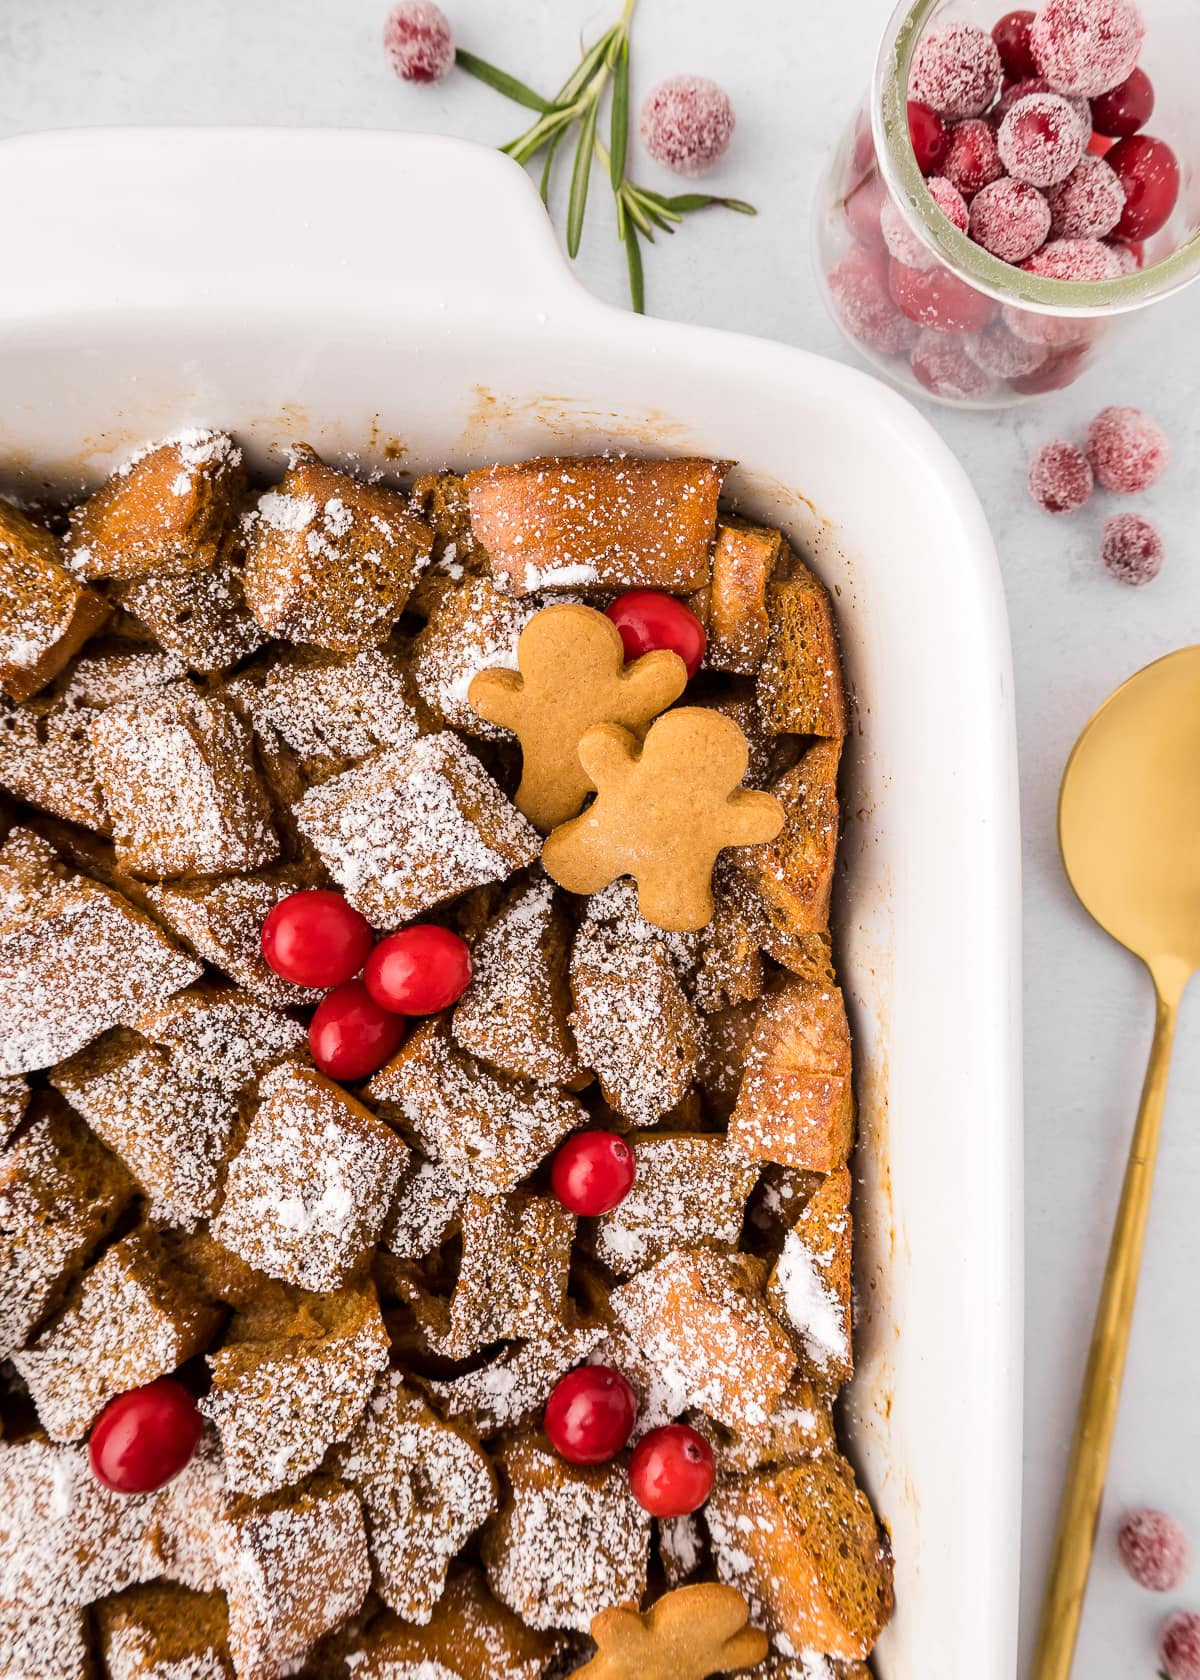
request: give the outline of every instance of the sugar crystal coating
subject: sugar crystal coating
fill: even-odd
[[[418,83],[429,83],[442,79],[453,66],[455,51],[451,26],[443,11],[430,0],[405,0],[389,12],[384,31],[385,52],[394,71],[403,80]]]
[[[975,25],[955,20],[939,33],[927,35],[919,43],[913,56],[910,74],[909,97],[929,106],[944,117],[955,119],[979,117],[992,102],[1001,81],[1001,66],[999,52],[990,34]]]
[[[1121,266],[1113,250],[1097,239],[1054,239],[1045,244],[1022,265],[1030,272],[1048,278],[1079,283],[1101,282],[1120,277]],[[1083,335],[1088,330],[1086,323],[1074,324],[1074,331]],[[1064,332],[1072,330],[1072,322],[1061,326]]]
[[[1030,40],[1032,55],[1040,72],[1052,86],[1064,93],[1094,97],[1122,83],[1134,69],[1145,33],[1145,24],[1135,0],[1045,0],[1033,24]]]
[[[1159,1641],[1159,1652],[1167,1680],[1200,1680],[1200,1614],[1188,1611],[1177,1611],[1168,1618],[1161,1629]]]
[[[1050,232],[1055,239],[1102,238],[1111,233],[1120,221],[1125,202],[1125,190],[1116,174],[1103,159],[1086,154],[1066,180],[1048,189],[1047,198],[1052,218]]]
[[[1056,441],[1042,445],[1031,459],[1028,478],[1030,493],[1035,502],[1045,511],[1052,514],[1069,513],[1081,507],[1090,498],[1094,485],[1092,468],[1084,451],[1070,442]]]
[[[985,186],[973,199],[970,212],[970,236],[993,255],[1008,263],[1020,263],[1033,254],[1044,242],[1051,228],[1051,211],[1045,197],[1035,188],[1024,182],[1006,178]]]
[[[935,395],[945,398],[967,400],[985,395],[991,390],[993,381],[990,376],[971,355],[963,343],[944,333],[928,330],[923,332],[911,354],[911,366],[918,381]]]
[[[830,272],[827,278],[836,313],[849,335],[868,348],[887,354],[902,350],[915,341],[917,329],[897,308],[888,289],[886,265],[872,252],[852,249]]]
[[[1083,157],[1089,137],[1087,127],[1069,101],[1058,94],[1030,94],[1014,104],[1003,119],[997,135],[997,146],[1001,160],[1013,178],[1044,189],[1066,179]]]
[[[908,224],[895,201],[889,197],[881,213],[881,225],[890,255],[914,267],[924,267],[936,260],[934,253]],[[930,193],[941,212],[962,232],[967,232],[969,212],[966,203],[958,189],[943,177],[931,177],[926,184]]]
[[[995,129],[988,123],[976,118],[956,124],[951,131],[950,144],[941,166],[943,175],[967,200],[991,182],[1003,176],[1005,168],[1000,158]]]
[[[1186,1532],[1172,1516],[1157,1510],[1145,1508],[1130,1512],[1124,1519],[1118,1532],[1117,1543],[1122,1562],[1130,1575],[1139,1585],[1156,1592],[1171,1592],[1181,1585],[1190,1567],[1191,1549]]]
[[[1124,513],[1106,520],[1102,533],[1101,553],[1105,566],[1113,577],[1130,585],[1139,586],[1152,581],[1161,570],[1165,553],[1165,546],[1160,532],[1153,522],[1138,514]]]
[[[661,81],[649,92],[642,106],[639,125],[641,135],[651,158],[684,176],[697,176],[712,166],[727,150],[735,128],[735,115],[732,103],[722,88],[708,77],[680,74]]]
[[[1169,440],[1157,422],[1137,408],[1129,406],[1110,406],[1101,411],[1088,426],[1087,451],[1098,482],[1104,489],[1117,494],[1134,494],[1150,488],[1160,480],[1169,465],[1171,452]]]

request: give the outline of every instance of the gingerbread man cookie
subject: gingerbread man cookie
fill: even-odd
[[[626,665],[620,633],[605,615],[583,604],[562,602],[539,611],[521,633],[517,647],[518,671],[495,668],[479,672],[469,685],[468,700],[473,710],[487,721],[514,732],[522,743],[523,771],[515,802],[519,810],[541,830],[549,830],[578,813],[592,785],[578,756],[578,745],[585,732],[603,721],[637,731],[671,704],[685,688],[688,671],[679,655],[666,649],[647,653]]]
[[[597,1655],[578,1671],[578,1680],[698,1680],[752,1666],[766,1658],[769,1643],[762,1631],[748,1626],[749,1614],[746,1598],[734,1588],[716,1584],[697,1584],[679,1588],[656,1601],[645,1614],[623,1607],[607,1609],[592,1619],[591,1634],[598,1647]]]
[[[627,730],[606,722],[588,731],[579,742],[579,759],[598,796],[583,814],[553,831],[542,848],[545,871],[567,890],[581,894],[596,893],[624,874],[636,878],[642,917],[667,931],[691,931],[707,925],[714,911],[710,876],[721,849],[770,841],[779,833],[786,819],[782,805],[772,795],[740,788],[749,761],[746,738],[734,721],[709,708],[684,707],[657,718],[641,743]]]

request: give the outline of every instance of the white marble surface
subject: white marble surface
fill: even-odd
[[[1150,659],[1200,637],[1200,559],[1195,555],[1200,289],[1132,327],[1108,363],[1073,390],[1019,411],[986,418],[933,410],[933,419],[971,471],[996,532],[1013,620],[1022,754],[1025,840],[1028,1306],[1023,1659],[1026,1666],[1076,1391],[1152,1022],[1150,990],[1137,965],[1087,922],[1069,894],[1056,859],[1053,810],[1060,770],[1078,730],[1112,686]],[[461,75],[431,90],[403,87],[389,73],[379,47],[383,0],[0,0],[0,133],[81,123],[172,121],[362,125],[443,130],[499,143],[522,125],[516,108]],[[648,254],[648,302],[653,312],[791,341],[838,357],[847,353],[819,303],[809,268],[808,220],[814,182],[825,151],[864,84],[889,0],[641,0],[635,34],[635,96],[661,75],[689,69],[717,75],[737,103],[739,132],[713,186],[754,199],[761,213],[754,222],[712,213]],[[1114,1563],[1113,1530],[1123,1507],[1146,1501],[1175,1511],[1200,1539],[1200,1352],[1194,1286],[1200,1264],[1200,1131],[1200,998],[1193,998],[1181,1034],[1143,1286],[1097,1559],[1076,1672],[1093,1680],[1130,1680],[1154,1674],[1153,1631],[1166,1606],[1128,1583]],[[1060,523],[1039,514],[1024,495],[1023,472],[1031,445],[1057,435],[1078,435],[1095,408],[1113,401],[1145,404],[1173,435],[1176,466],[1147,500],[1165,530],[1170,556],[1161,579],[1141,592],[1110,583],[1095,557],[1101,505]],[[444,0],[462,42],[547,90],[567,71],[581,28],[591,36],[617,13],[616,0]],[[582,278],[602,296],[621,302],[625,278],[602,183],[597,182],[580,263]],[[403,214],[404,181],[380,183],[381,213]],[[1176,1602],[1200,1607],[1199,1569]],[[638,160],[643,179],[670,184],[653,166]]]

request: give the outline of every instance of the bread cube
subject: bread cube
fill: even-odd
[[[709,667],[729,673],[755,674],[767,653],[771,628],[768,607],[768,589],[783,550],[782,532],[727,516],[718,523],[712,558],[712,578],[705,603],[708,642],[704,661]]]
[[[319,1466],[331,1444],[346,1440],[388,1361],[388,1339],[373,1286],[367,1283],[330,1294],[309,1294],[281,1285],[263,1291],[232,1317],[223,1346],[208,1357],[213,1382],[199,1409],[215,1426],[221,1439],[227,1484],[235,1492],[259,1496],[300,1480]]]
[[[509,732],[477,715],[467,700],[471,681],[480,671],[500,667],[517,670],[517,638],[538,609],[537,603],[518,601],[502,593],[488,577],[470,578],[443,593],[413,644],[413,675],[418,691],[439,724],[485,739],[505,739]]]
[[[43,1616],[66,1607],[80,1607],[147,1577],[155,1568],[147,1538],[160,1495],[119,1495],[104,1488],[91,1473],[85,1446],[55,1444],[39,1433],[18,1441],[0,1441],[0,1604]]]
[[[86,578],[136,579],[154,573],[174,573],[212,568],[229,541],[245,481],[240,450],[226,434],[194,427],[136,453],[110,476],[106,483],[71,513],[69,563],[76,573]]]
[[[70,575],[63,565],[57,538],[0,497],[0,688],[13,699],[24,700],[45,687],[110,616],[109,604]]]
[[[140,1033],[168,1051],[195,1076],[204,1075],[234,1095],[280,1061],[302,1050],[307,1038],[303,1027],[291,1017],[265,1005],[235,986],[204,981],[153,1006],[134,1023]]]
[[[276,1680],[280,1674],[295,1669],[318,1639],[359,1610],[370,1586],[370,1564],[360,1502],[354,1491],[328,1478],[313,1478],[309,1483],[256,1501],[244,1498],[235,1501],[230,1516],[231,1546],[221,1579],[228,1605],[230,1650],[237,1680]]]
[[[767,1160],[808,1171],[830,1173],[846,1163],[854,1137],[854,1107],[851,1079],[851,1040],[841,991],[836,988],[791,977],[762,999],[746,1054],[745,1069],[729,1129],[729,1144],[752,1159]]]
[[[473,1194],[467,1198],[461,1215],[462,1259],[450,1307],[448,1332],[442,1351],[452,1358],[466,1358],[494,1341],[534,1338],[562,1328],[566,1323],[568,1277],[576,1220],[554,1197],[518,1194],[491,1198]]]
[[[826,1175],[773,1163],[766,1163],[747,1207],[746,1242],[776,1257],[787,1236],[808,1203],[826,1181]]]
[[[267,915],[281,899],[312,884],[310,874],[300,866],[284,866],[255,874],[164,883],[153,886],[147,895],[155,914],[201,958],[225,972],[256,999],[277,1008],[312,1005],[312,991],[281,979],[267,965],[261,951],[261,926]]]
[[[766,610],[770,628],[766,652],[758,669],[757,686],[758,700],[765,727],[771,734],[790,733],[840,739],[847,731],[847,714],[836,626],[828,592],[815,576],[792,556],[790,576],[777,578],[767,586]]]
[[[150,920],[119,894],[88,879],[69,875],[57,865],[54,851],[28,829],[16,829],[0,850],[0,1076],[46,1068],[69,1056],[114,1025],[135,1019],[152,1004],[198,978],[202,967],[186,955]]]
[[[215,1211],[221,1175],[239,1119],[237,1100],[212,1074],[189,1064],[135,1032],[120,1027],[51,1070],[51,1082],[125,1164],[149,1198],[153,1216],[189,1229]]]
[[[36,1607],[0,1601],[0,1673],[8,1680],[94,1680],[88,1614],[84,1608],[60,1604]]]
[[[890,1546],[847,1462],[834,1452],[766,1473],[719,1481],[705,1509],[719,1577],[746,1595],[754,1619],[774,1628],[794,1649],[822,1651],[843,1659],[858,1660],[868,1656],[894,1607]]]
[[[507,1486],[501,1510],[484,1531],[481,1552],[492,1593],[534,1629],[566,1628],[586,1632],[595,1613],[616,1604],[639,1603],[646,1588],[651,1519],[631,1495],[626,1467],[621,1461],[588,1468],[570,1465],[555,1454],[541,1436],[517,1436],[499,1455]]]
[[[80,1278],[65,1306],[13,1360],[29,1388],[43,1426],[54,1441],[80,1440],[112,1397],[171,1372],[207,1345],[219,1322],[219,1315],[184,1265],[177,1245],[150,1228],[141,1228],[114,1246]]]
[[[339,1288],[378,1238],[409,1156],[409,1150],[393,1131],[338,1086],[313,1069],[288,1061],[271,1070],[260,1083],[261,1099],[242,1146],[229,1165],[224,1200],[210,1227],[215,1238],[268,1275],[316,1292]]]
[[[775,840],[741,850],[735,868],[763,907],[768,924],[788,935],[816,932],[827,928],[839,830],[837,779],[841,745],[839,741],[818,741],[811,746],[799,763],[776,780],[769,789],[785,808],[785,824]]]
[[[160,1582],[128,1589],[120,1595],[103,1600],[95,1607],[100,1647],[109,1680],[235,1680],[228,1648],[228,1617],[224,1598],[218,1593],[198,1593],[179,1586]]]
[[[411,1136],[423,1152],[484,1196],[510,1191],[540,1163],[570,1131],[587,1122],[587,1112],[579,1102],[560,1090],[514,1079],[489,1069],[456,1047],[443,1020],[423,1021],[399,1052],[366,1086],[366,1096]]]
[[[462,476],[449,471],[423,475],[414,482],[410,495],[410,508],[432,529],[434,537],[432,557],[429,567],[423,572],[409,604],[410,609],[426,614],[447,588],[461,582],[463,578],[489,574],[490,568],[488,559],[472,528],[467,484]]]
[[[617,928],[597,922],[583,922],[576,935],[570,960],[570,981],[574,1007],[570,1019],[581,1064],[597,1073],[606,1103],[630,1121],[645,1126],[658,1121],[680,1101],[696,1073],[701,1045],[701,1025],[679,981],[666,947],[660,940],[630,937]]]
[[[245,604],[241,558],[231,551],[225,551],[212,567],[182,571],[151,572],[117,589],[116,596],[122,607],[143,623],[165,650],[189,669],[204,673],[226,670],[257,650],[267,638]]]
[[[718,1134],[631,1133],[627,1140],[635,1151],[637,1174],[631,1191],[617,1207],[597,1220],[593,1237],[595,1256],[620,1278],[651,1265],[679,1246],[736,1248],[743,1223],[746,1200],[758,1176],[758,1166],[729,1149]]]
[[[247,603],[266,634],[342,653],[385,642],[432,550],[432,531],[411,513],[403,496],[378,484],[366,484],[323,464],[310,450],[296,450],[281,485],[260,497],[248,540],[244,580]]]
[[[160,1577],[199,1593],[210,1593],[220,1586],[233,1544],[234,1533],[231,1520],[235,1497],[227,1485],[224,1463],[215,1432],[207,1425],[195,1453],[185,1468],[161,1490],[156,1499],[146,1538],[148,1560],[142,1578]]]
[[[92,712],[64,702],[48,705],[41,702],[19,705],[0,698],[0,787],[27,803],[63,819],[106,833],[109,826],[105,799],[96,773],[90,731]]]
[[[762,1293],[766,1268],[751,1256],[722,1254],[695,1248],[677,1250],[612,1293],[611,1306],[617,1319],[648,1360],[678,1373],[687,1390],[689,1403],[734,1429],[763,1424],[786,1387],[796,1365],[796,1356],[786,1333],[765,1306]]]
[[[462,1417],[485,1439],[503,1430],[525,1425],[541,1414],[554,1384],[567,1372],[583,1362],[604,1339],[605,1327],[597,1322],[572,1322],[508,1347],[485,1364],[453,1378],[428,1382],[430,1392],[449,1417]]]
[[[690,994],[698,1010],[710,1016],[759,997],[766,981],[760,949],[760,931],[766,918],[759,907],[751,914],[746,903],[751,894],[729,868],[718,865],[714,880],[714,915],[701,934],[699,959]],[[730,879],[737,883],[736,890],[730,890]]]
[[[120,636],[103,636],[94,642],[72,662],[55,691],[57,698],[65,704],[79,708],[102,709],[111,704],[145,694],[185,674],[187,666],[178,658],[144,643],[132,642]]]
[[[658,461],[620,457],[538,458],[513,465],[496,465],[470,473],[467,482],[473,531],[489,554],[495,580],[512,595],[595,586],[603,588],[649,587],[685,594],[707,584],[719,496],[728,464],[685,458]]]
[[[699,1413],[690,1415],[688,1421],[708,1439],[714,1450],[719,1475],[747,1474],[762,1469],[837,1451],[837,1443],[829,1390],[820,1390],[806,1377],[798,1376],[791,1381],[764,1424],[733,1430]]]
[[[423,1160],[413,1153],[398,1187],[397,1194],[381,1235],[381,1244],[395,1257],[402,1260],[422,1259],[434,1253],[457,1226],[468,1190],[465,1184],[457,1175],[438,1163]]]
[[[354,768],[308,791],[296,810],[298,824],[352,904],[377,926],[393,927],[471,889],[501,879],[534,861],[540,851],[540,838],[456,735],[443,733],[422,737],[411,748],[381,751]]]
[[[822,1386],[835,1388],[848,1381],[853,1372],[852,1333],[852,1226],[850,1173],[845,1167],[830,1173],[809,1201],[786,1238],[767,1283],[767,1300],[778,1318],[792,1334],[801,1356],[802,1370]]]
[[[414,744],[421,732],[407,676],[394,647],[369,648],[351,655],[333,655],[310,648],[288,648],[265,672],[250,709],[256,732],[268,724],[297,756],[300,774],[306,783],[324,780],[381,747],[406,748]]]
[[[347,1443],[333,1455],[338,1476],[355,1487],[363,1503],[375,1589],[387,1605],[410,1622],[428,1623],[442,1594],[449,1565],[471,1535],[496,1507],[496,1481],[487,1458],[464,1428],[443,1422],[396,1371],[385,1375]]]
[[[580,1068],[569,1024],[570,996],[567,976],[571,929],[561,897],[550,882],[540,875],[510,894],[471,950],[472,981],[454,1010],[452,1031],[459,1045],[508,1073],[542,1083],[568,1084]]]
[[[0,1078],[0,1149],[4,1148],[11,1140],[22,1120],[28,1107],[30,1091],[27,1081],[19,1075]]]
[[[634,1445],[651,1431],[689,1415],[690,1390],[688,1373],[669,1365],[663,1365],[654,1352],[647,1353],[615,1319],[604,1338],[588,1356],[587,1363],[608,1366],[620,1370],[634,1389],[638,1402],[637,1416],[629,1444]]]
[[[0,1156],[0,1333],[0,1358],[6,1358],[20,1345],[78,1275],[92,1250],[113,1226],[134,1195],[134,1185],[119,1162],[55,1096],[40,1096],[29,1124]]]
[[[536,1680],[547,1674],[561,1643],[556,1636],[535,1631],[490,1595],[481,1571],[470,1565],[457,1565],[450,1573],[446,1588],[425,1626],[413,1626],[386,1612],[373,1620],[355,1644],[348,1663],[353,1680],[397,1680],[425,1675],[431,1680]]]
[[[190,874],[208,875],[257,868],[278,856],[279,845],[271,825],[268,803],[255,773],[249,729],[231,706],[218,697],[202,693],[189,682],[180,680],[133,701],[113,705],[97,715],[91,729],[97,770],[112,817],[118,860],[123,869],[153,879]]]

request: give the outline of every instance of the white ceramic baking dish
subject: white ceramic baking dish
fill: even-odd
[[[737,461],[729,488],[743,511],[783,525],[835,591],[856,716],[846,763],[846,828],[838,916],[840,960],[856,1031],[862,1139],[857,1160],[859,1370],[845,1418],[853,1455],[894,1537],[898,1613],[878,1652],[881,1680],[1009,1680],[1014,1673],[1021,1464],[1020,1159],[1017,800],[1011,678],[1005,611],[992,542],[970,484],[928,425],[902,400],[859,372],[774,343],[633,316],[598,304],[571,279],[529,180],[498,153],[416,134],[228,130],[120,131],[39,135],[0,143],[0,196],[8,238],[0,273],[0,488],[26,493],[96,481],[131,444],[189,422],[235,428],[261,466],[278,467],[283,446],[302,437],[330,456],[392,471],[610,448],[712,455]]]

